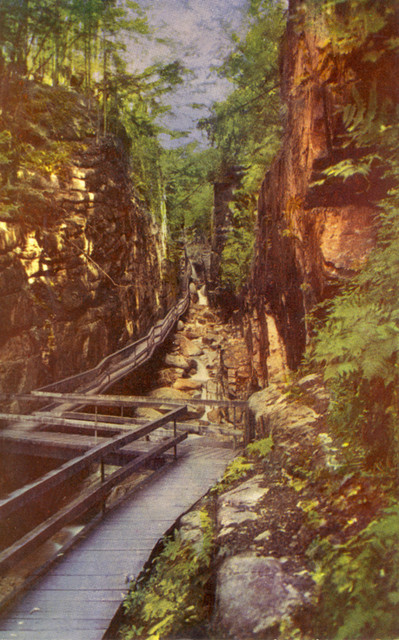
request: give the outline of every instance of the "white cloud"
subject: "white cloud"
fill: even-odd
[[[173,113],[166,117],[167,125],[172,128],[193,130],[194,137],[198,137],[199,133],[195,132],[196,121],[207,113],[191,109],[188,105],[194,102],[200,102],[209,105],[214,101],[223,99],[231,88],[231,84],[219,78],[211,69],[220,65],[231,48],[230,33],[240,28],[242,11],[248,0],[139,0],[140,5],[146,10],[149,22],[153,30],[153,41],[150,48],[139,42],[128,46],[132,66],[139,71],[155,61],[181,59],[185,66],[193,70],[196,76],[188,78],[183,86],[176,93],[171,100]],[[162,44],[155,41],[162,38],[168,42]]]

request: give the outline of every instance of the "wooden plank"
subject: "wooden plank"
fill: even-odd
[[[80,603],[87,602],[87,615],[83,622],[92,619],[88,592],[93,591],[101,598],[101,590],[119,589],[121,593],[126,592],[125,578],[127,573],[138,576],[149,556],[148,551],[141,551],[141,536],[151,534],[153,538],[153,546],[172,525],[181,514],[189,509],[210,487],[220,476],[224,468],[233,456],[232,452],[221,449],[217,457],[217,445],[203,445],[204,439],[194,438],[183,444],[185,452],[177,465],[170,465],[137,492],[135,498],[127,501],[117,509],[106,514],[100,525],[64,556],[54,568],[57,575],[49,574],[10,612],[13,620],[8,619],[10,634],[0,633],[1,640],[19,639],[20,622],[28,618],[35,619],[35,614],[29,614],[33,608],[41,608],[43,596],[46,601],[48,590],[58,594],[61,609],[63,594],[76,588],[76,598]],[[81,567],[92,550],[106,548],[120,548],[118,537],[121,533],[126,540],[129,535],[129,548],[115,555],[115,564],[112,568],[113,576],[103,576],[101,563],[102,555],[101,550],[95,557],[96,572],[90,571],[89,576],[82,575]],[[47,636],[40,630],[33,630],[23,640],[90,640],[90,631],[59,634],[64,623],[55,623],[49,617],[46,628],[53,629],[53,635]],[[108,619],[103,628],[104,632],[115,612],[108,613],[109,609],[106,604],[103,613],[96,616],[95,621]],[[72,564],[76,572],[70,571],[61,572],[61,564],[70,569]],[[137,551],[131,551],[130,543],[137,541]],[[153,499],[162,496],[162,505]],[[96,640],[100,640],[102,633],[97,633]],[[71,625],[74,618],[71,610]],[[172,488],[174,495],[168,490]]]
[[[89,413],[74,411],[65,411],[59,414],[56,412],[39,412],[43,415],[47,415],[50,416],[54,415],[66,418],[77,420],[94,422],[98,421],[99,422],[125,426],[126,425],[137,425],[137,419],[133,417],[126,416],[120,415],[120,416],[100,414]]]
[[[91,463],[99,460],[109,453],[113,452],[138,439],[148,434],[157,428],[167,423],[178,419],[186,413],[186,407],[181,407],[170,412],[158,418],[135,430],[122,435],[116,436],[110,440],[95,447],[90,451],[76,458],[67,462],[58,469],[49,472],[38,480],[23,487],[15,491],[6,498],[0,501],[0,518],[5,517],[14,511],[30,503],[32,500],[45,493],[81,470]]]
[[[27,534],[0,554],[0,569],[6,569],[32,551],[62,528],[82,515],[88,510],[103,500],[112,488],[131,475],[152,458],[160,455],[169,449],[175,446],[188,437],[186,433],[170,439],[153,448],[148,452],[140,456],[134,461],[113,473],[99,486],[88,494],[75,500],[66,507]]]
[[[33,426],[37,426],[49,424],[57,425],[61,427],[65,426],[76,427],[80,428],[82,425],[82,420],[76,420],[62,417],[62,414],[58,414],[50,412],[42,413],[26,414],[4,413],[0,413],[0,420],[4,420],[8,422],[15,422],[23,424],[25,426],[29,425]],[[97,421],[97,430],[103,429],[106,434],[109,429],[116,429],[108,422],[103,422]],[[88,417],[87,422],[88,427],[92,427],[92,421]],[[2,431],[0,431],[0,439],[1,435]]]
[[[183,403],[188,404],[204,406],[229,407],[239,407],[245,409],[248,405],[247,401],[241,400],[216,400],[195,398],[171,399],[165,398],[151,399],[135,396],[124,396],[101,394],[67,393],[47,392],[36,390],[31,392],[32,396],[46,398],[50,400],[58,400],[64,402],[73,402],[106,406],[142,407],[181,406]]]
[[[75,640],[74,632],[78,630],[89,632],[95,630],[97,634],[92,636],[97,640],[101,638],[99,631],[103,631],[109,623],[109,619],[98,617],[93,613],[93,617],[84,619],[76,618],[66,612],[63,617],[62,596],[59,595],[60,599],[58,609],[58,615],[47,616],[47,618],[37,617],[34,614],[39,612],[30,615],[28,614],[25,618],[19,617],[18,621],[23,622],[18,629],[18,635],[10,636],[20,640],[21,637],[31,640],[29,636],[20,636],[20,631],[27,635],[29,632],[38,633],[39,631],[41,640],[44,638],[51,640],[57,640],[59,634],[57,631],[57,620],[62,627],[62,631],[71,633],[70,640]],[[12,625],[13,619],[9,618],[11,625],[6,622],[0,622],[1,638],[3,640],[4,636],[3,632],[8,629]],[[41,632],[49,631],[49,635],[42,636]],[[61,637],[65,638],[65,634]]]
[[[47,431],[31,432],[21,432],[14,430],[4,430],[1,435],[1,440],[3,444],[3,448],[6,453],[22,454],[39,457],[51,458],[61,460],[70,460],[91,450],[94,446],[98,444],[93,438],[79,436],[79,438],[74,437],[67,440],[67,434],[53,433],[49,436]],[[139,452],[127,445],[127,447],[105,455],[103,459],[106,464],[120,465],[130,461],[139,455]]]
[[[110,427],[98,426],[94,420],[90,420],[90,424],[84,423],[73,425],[63,425],[53,424],[45,425],[40,429],[40,433],[60,433],[82,435],[90,435],[95,436],[96,433],[98,437],[112,437],[126,431],[123,427],[109,426]],[[128,425],[130,431],[132,423]]]
[[[63,402],[77,403],[86,405],[129,407],[159,407],[165,405],[174,408],[180,407],[187,399],[169,401],[162,399],[152,399],[136,396],[128,396],[100,394],[76,393],[70,393],[48,392],[37,390],[30,392],[34,398],[43,398],[49,400],[57,400]]]

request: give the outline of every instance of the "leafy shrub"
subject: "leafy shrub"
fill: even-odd
[[[243,227],[233,229],[229,234],[228,238],[222,253],[221,274],[221,280],[224,285],[232,288],[237,291],[241,289],[248,277],[252,259],[254,238],[252,229],[248,230]]]
[[[394,2],[374,3],[358,0],[348,3],[335,0],[325,4],[325,24],[328,29],[325,46],[334,55],[343,55],[347,52],[356,52],[355,57],[346,59],[346,63],[353,66],[359,79],[352,87],[352,99],[341,110],[342,125],[346,133],[342,135],[342,150],[351,156],[324,170],[325,178],[337,180],[337,186],[354,177],[363,179],[363,198],[379,207],[379,233],[377,246],[364,263],[359,273],[330,306],[325,324],[318,330],[313,353],[314,363],[325,368],[325,378],[332,392],[332,417],[335,428],[351,443],[358,454],[361,446],[367,466],[387,464],[394,468],[398,459],[399,375],[399,260],[397,248],[399,239],[399,164],[397,160],[399,145],[399,122],[394,90],[388,91],[378,72],[382,64],[386,74],[394,63],[399,41],[392,38],[392,29],[396,30]],[[365,63],[360,69],[356,60],[360,59]],[[387,196],[378,202],[384,192]]]
[[[253,456],[261,458],[266,458],[272,450],[273,446],[273,440],[272,436],[268,436],[268,437],[248,444],[246,449],[249,456]]]
[[[325,540],[322,551],[322,557],[313,576],[319,586],[318,613],[314,631],[316,637],[331,640],[362,640],[374,638],[389,639],[397,638],[399,634],[399,504],[396,503],[383,511],[380,518],[374,520],[359,534],[344,544],[333,546]]]
[[[226,490],[235,482],[241,478],[243,478],[247,473],[253,469],[253,464],[249,462],[247,458],[243,456],[237,456],[227,467],[223,476],[222,480],[213,487],[212,492],[215,493],[221,493]]]
[[[200,548],[187,541],[183,541],[178,531],[166,544],[163,550],[156,560],[154,567],[147,579],[135,581],[124,603],[125,611],[130,622],[121,630],[121,639],[126,640],[141,639],[156,640],[187,625],[193,625],[201,622],[208,613],[208,601],[207,586],[210,576],[210,564],[213,546],[212,541],[213,532],[211,520],[206,510],[201,510],[201,520],[203,539]]]

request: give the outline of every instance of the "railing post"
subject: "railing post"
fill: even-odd
[[[105,479],[104,459],[102,458],[101,457],[100,466],[101,484],[103,484]],[[103,517],[105,515],[106,507],[106,500],[105,496],[103,496],[102,503],[102,513]]]
[[[174,458],[176,461],[177,457],[177,446],[175,443],[174,448]],[[174,437],[176,437],[177,433],[176,423],[176,419],[174,419]]]

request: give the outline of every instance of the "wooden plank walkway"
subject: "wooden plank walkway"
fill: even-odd
[[[138,575],[158,540],[172,526],[179,516],[188,510],[215,483],[234,454],[233,450],[219,447],[216,442],[197,436],[190,436],[179,448],[179,460],[141,489],[127,502],[105,516],[103,522],[61,560],[0,622],[0,640],[101,640],[126,591],[126,574]]]

